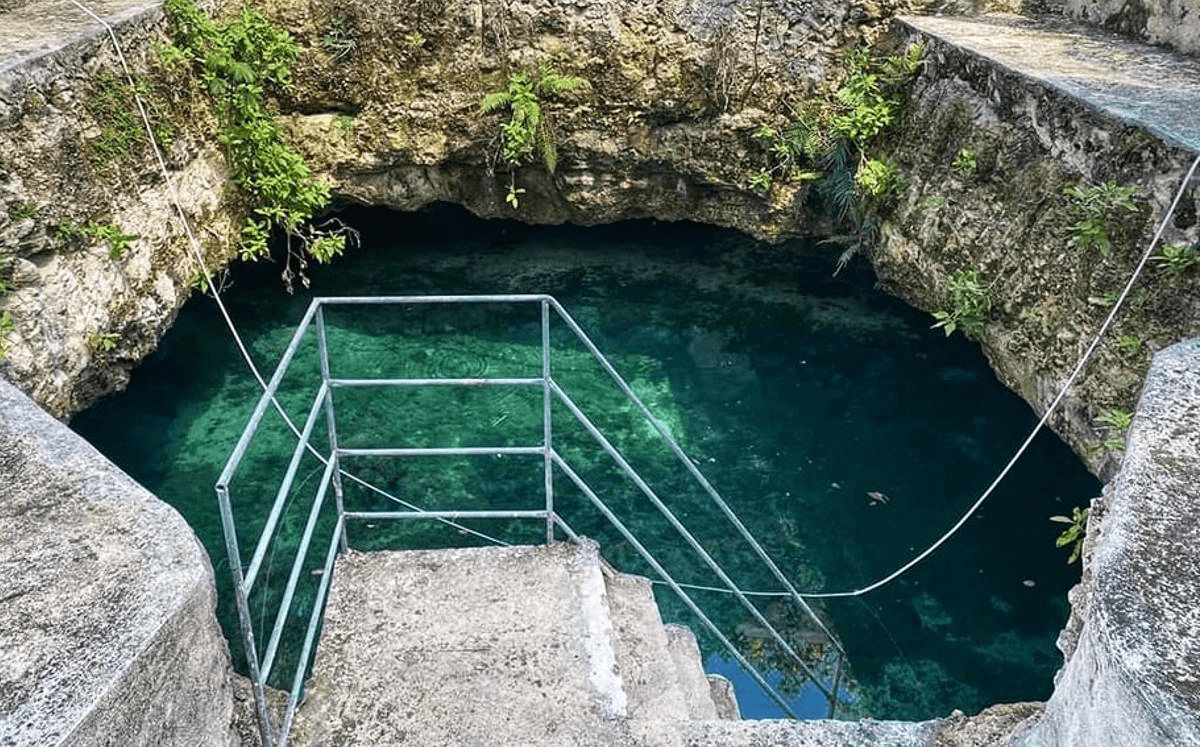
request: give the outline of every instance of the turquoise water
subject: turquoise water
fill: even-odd
[[[946,530],[994,476],[1035,422],[1028,407],[996,381],[975,345],[928,328],[932,319],[878,292],[868,268],[855,266],[830,278],[835,251],[808,241],[766,246],[733,232],[695,225],[640,222],[597,228],[528,226],[479,220],[444,206],[409,216],[357,209],[343,216],[363,231],[363,245],[330,268],[312,268],[312,288],[322,295],[546,292],[558,297],[803,591],[855,589],[894,569]],[[945,547],[900,581],[860,599],[830,601],[819,608],[851,656],[844,712],[884,718],[926,718],[1048,696],[1061,657],[1052,644],[1067,615],[1066,592],[1079,573],[1052,544],[1058,528],[1046,519],[1091,499],[1100,487],[1060,441],[1044,435],[981,512]],[[245,370],[209,298],[191,300],[156,352],[135,372],[128,390],[78,415],[71,425],[143,484],[179,509],[206,543],[222,584],[221,614],[235,649],[224,548],[212,487],[258,396],[257,385]],[[330,311],[330,342],[337,376],[538,376],[541,368],[536,308],[481,307],[455,311],[401,307],[382,313]],[[522,445],[541,441],[540,391],[490,389],[423,392],[338,391],[339,441],[352,446]],[[710,506],[560,327],[555,332],[555,376],[739,582],[755,589],[776,590]],[[359,459],[349,466],[355,473],[427,508],[540,508],[543,478],[537,457]],[[639,495],[595,452],[564,410],[554,409],[555,443],[682,580],[703,584],[713,581]],[[236,267],[224,296],[263,371],[272,371],[311,296],[283,294],[271,265]],[[245,557],[278,485],[291,448],[279,421],[270,417],[233,489]],[[622,570],[646,571],[635,552],[591,513],[562,477],[556,480],[560,510]],[[462,531],[425,525],[358,525],[350,535],[357,546],[475,544]],[[753,621],[716,594],[698,593],[759,663],[779,662]],[[252,599],[260,646],[271,628],[268,612],[291,560],[278,549],[265,558],[263,598]],[[292,499],[279,528],[280,547],[294,547],[309,507]],[[537,541],[542,527],[491,522],[470,527],[513,541]],[[281,399],[301,421],[308,406],[297,374]],[[352,508],[383,508],[389,502],[350,484],[346,496]],[[747,716],[776,716],[776,710],[738,683]],[[299,468],[300,493],[320,479],[319,463],[305,457]],[[669,593],[659,596],[664,616],[694,624]],[[823,716],[823,706],[797,685],[791,688],[807,715]],[[298,596],[310,599],[319,578],[315,561],[306,566]],[[779,604],[763,603],[765,615],[803,631]],[[284,658],[304,627],[299,616],[288,622]],[[726,666],[702,634],[712,670]],[[323,550],[330,525],[321,521],[315,541]],[[312,363],[308,342],[299,361]]]

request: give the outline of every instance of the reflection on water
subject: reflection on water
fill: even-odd
[[[457,210],[442,208],[411,216],[360,211],[344,216],[363,230],[364,246],[330,267],[313,269],[313,288],[323,295],[546,292],[555,295],[578,320],[803,591],[856,589],[893,570],[940,535],[977,496],[1034,424],[1029,407],[997,383],[974,345],[929,329],[931,319],[874,290],[871,274],[860,266],[831,279],[832,259],[811,243],[761,244],[737,234],[700,226],[643,222],[596,228],[541,228],[476,220]],[[1048,696],[1060,657],[1052,644],[1067,615],[1065,593],[1077,571],[1053,545],[1056,529],[1046,518],[1086,502],[1099,487],[1061,443],[1043,436],[982,511],[954,540],[908,575],[865,598],[828,601],[817,608],[850,653],[845,713],[888,718],[926,718]],[[258,395],[208,299],[195,299],[124,392],[77,416],[72,426],[188,518],[214,558],[222,588],[222,619],[232,621],[219,525],[211,488]],[[540,355],[536,310],[510,311],[490,307],[455,313],[401,308],[389,314],[330,313],[331,343],[341,376],[538,376]],[[345,444],[461,445],[529,442],[540,434],[540,396],[509,390],[380,393],[374,390],[338,392],[339,434]],[[739,582],[752,589],[777,590],[730,531],[577,345],[560,329],[555,336],[555,376]],[[427,507],[538,507],[541,463],[505,459],[441,459],[400,465],[362,457],[352,467],[357,474]],[[633,524],[673,573],[694,584],[713,583],[669,529],[595,452],[567,412],[554,410],[555,443]],[[309,298],[283,295],[268,266],[238,267],[226,298],[261,367],[271,370]],[[239,516],[260,515],[275,494],[290,447],[282,425],[269,423],[257,446],[284,455],[259,459],[240,473]],[[585,510],[580,494],[558,485],[560,507],[623,570],[646,571],[631,548]],[[357,546],[468,544],[474,538],[447,528],[356,526]],[[696,592],[756,659],[784,670],[782,660],[754,621],[714,593]],[[786,625],[793,642],[823,663],[825,652],[786,605],[766,603],[763,614]],[[478,528],[517,541],[536,541],[541,528],[482,524]],[[290,505],[279,531],[294,543],[308,509]],[[658,594],[664,617],[697,626],[669,592]],[[263,575],[277,586],[291,560],[270,554]],[[347,499],[363,507],[384,505],[378,496],[350,484]],[[711,669],[730,673],[708,636],[698,630]],[[746,715],[776,716],[772,707],[749,708],[752,697],[736,676]],[[319,480],[319,464],[305,460],[300,480]],[[304,412],[308,402],[284,397],[290,410]],[[792,687],[806,710],[812,693]],[[824,700],[806,715],[824,715]]]

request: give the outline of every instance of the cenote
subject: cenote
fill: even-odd
[[[943,533],[979,495],[1035,423],[1030,407],[996,381],[977,347],[959,335],[946,339],[927,316],[878,291],[869,268],[856,262],[832,278],[836,250],[811,240],[765,245],[735,232],[700,225],[632,222],[600,227],[532,227],[514,222],[477,220],[458,208],[439,206],[411,215],[356,207],[341,217],[361,231],[363,244],[328,267],[310,267],[311,289],[285,294],[273,264],[234,267],[223,295],[260,368],[271,372],[312,295],[550,293],[575,317],[804,592],[859,588],[890,572]],[[1060,528],[1047,520],[1095,496],[1099,485],[1061,441],[1044,433],[978,515],[942,549],[895,583],[860,598],[825,601],[819,608],[850,654],[844,716],[921,719],[1048,697],[1061,657],[1053,644],[1068,615],[1066,592],[1079,574],[1053,542]],[[209,297],[190,300],[158,348],[134,373],[129,388],[76,416],[71,426],[190,521],[213,559],[219,586],[221,618],[235,651],[238,643],[213,484],[260,394]],[[392,356],[427,362],[431,370],[404,372],[413,376],[539,376],[506,372],[536,351],[535,315],[483,310],[425,315],[411,309],[389,322],[360,318],[331,319],[355,337],[341,351],[345,366],[367,369]],[[435,509],[466,498],[479,505],[537,508],[541,472],[513,470],[506,464],[444,460],[393,474],[376,465],[361,466],[407,499]],[[522,404],[484,398],[454,400],[465,418],[426,398],[389,408],[389,418],[346,427],[467,444],[520,426]],[[694,487],[667,496],[674,478],[662,476],[637,427],[614,413],[606,422],[691,526],[717,526],[714,510]],[[572,519],[622,571],[646,572],[629,548],[599,522]],[[635,528],[670,561],[673,541],[633,497],[615,486],[612,501],[630,511]],[[469,535],[434,525],[406,532],[409,547],[479,544]],[[752,626],[733,610],[726,621],[742,643],[770,667]],[[779,712],[736,679],[745,718],[777,716]],[[540,526],[471,525],[510,541],[537,542]],[[736,568],[741,548],[714,533],[714,554]],[[664,617],[696,626],[666,590],[659,597]],[[729,673],[729,666],[703,635],[709,670]],[[269,505],[282,471],[263,477],[261,509]],[[742,576],[746,588],[775,589],[772,579]],[[701,585],[710,579],[681,566],[671,572]],[[351,537],[359,547],[375,546],[369,529]],[[592,406],[606,408],[610,394],[597,394]],[[604,469],[588,465],[602,484]]]

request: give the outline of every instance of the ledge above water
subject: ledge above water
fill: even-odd
[[[1067,95],[1120,120],[1144,128],[1175,145],[1200,153],[1200,61],[1093,28],[1060,21],[1035,20],[1013,15],[990,15],[975,17],[929,16],[907,16],[896,19],[901,27],[930,36],[989,61],[994,66],[1008,70]]]

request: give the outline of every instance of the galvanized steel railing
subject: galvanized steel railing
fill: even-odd
[[[556,527],[574,542],[580,537],[555,510],[554,469],[558,468],[632,547],[730,654],[789,715],[795,716],[787,702],[694,601],[687,588],[695,588],[677,581],[554,447],[551,406],[559,401],[723,584],[723,590],[734,596],[827,699],[829,717],[835,712],[845,650],[703,474],[558,301],[548,295],[475,295],[469,296],[337,297],[313,299],[216,484],[241,632],[256,701],[257,717],[265,746],[285,747],[310,661],[337,553],[348,548],[346,521],[434,519],[496,543],[501,541],[455,523],[465,519],[524,519],[544,521],[546,542],[554,542]],[[806,615],[835,651],[835,673],[827,685],[803,658],[748,598],[751,593],[741,589],[555,380],[551,370],[550,320],[553,310],[651,426],[783,588],[785,596]],[[323,308],[331,306],[470,303],[539,304],[541,312],[541,377],[531,378],[461,378],[345,379],[332,377]],[[336,388],[375,387],[538,387],[542,388],[543,428],[541,444],[504,447],[346,448],[339,445],[333,392]],[[383,493],[341,467],[343,457],[452,456],[539,455],[543,461],[545,507],[537,510],[428,510],[388,495],[406,507],[405,511],[346,511],[343,501],[343,477]],[[298,440],[248,565],[244,564],[238,542],[229,487],[267,412],[274,406]],[[325,465],[262,657],[254,635],[249,598],[259,577],[302,460],[307,452]],[[329,539],[286,709],[276,727],[266,701],[266,684],[275,665],[284,628],[330,486],[336,508],[336,523]],[[315,326],[321,378],[302,427],[295,427],[275,397],[305,335]],[[325,451],[312,444],[313,433],[323,413],[329,442]]]

